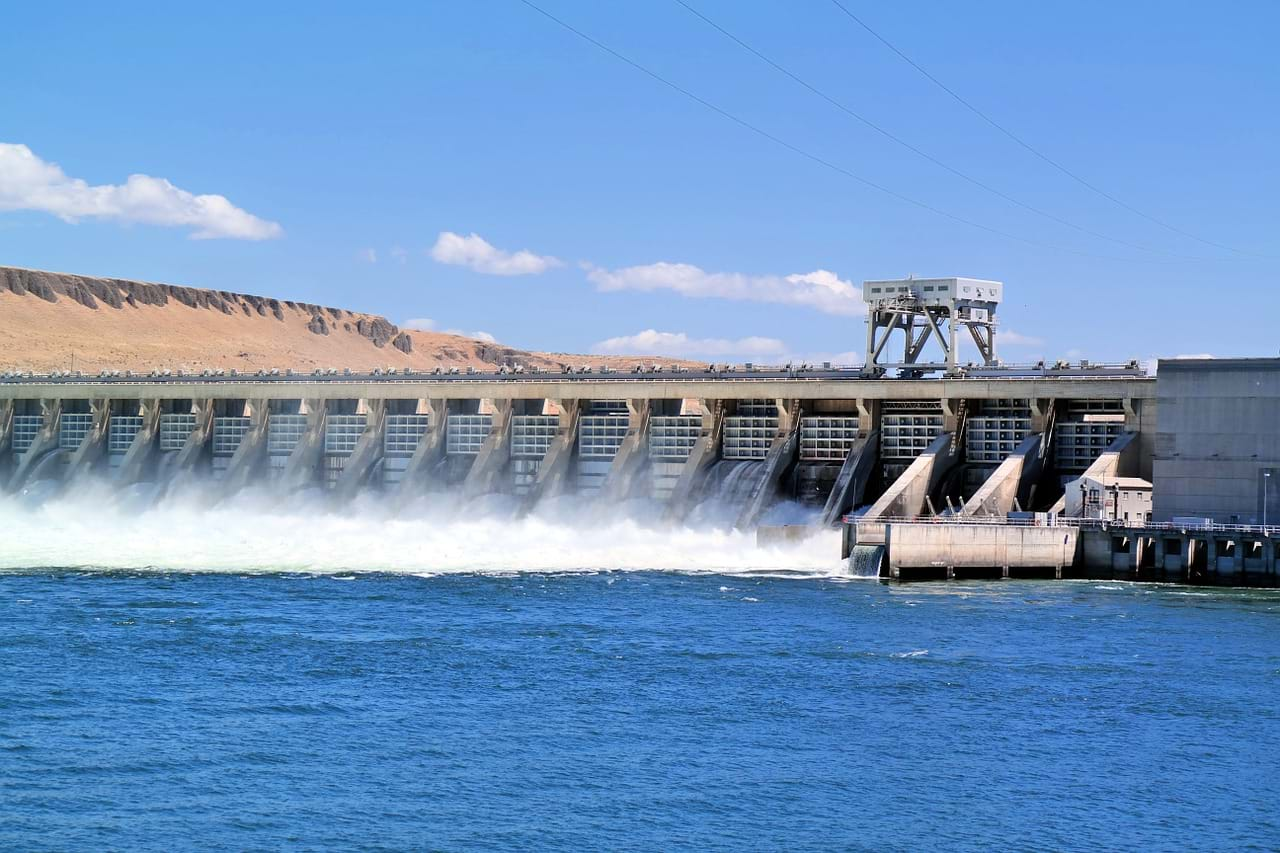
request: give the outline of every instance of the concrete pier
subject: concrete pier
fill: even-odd
[[[845,528],[843,554],[849,558],[857,547],[884,547],[883,578],[908,581],[989,578],[1101,579],[1143,582],[1168,582],[1206,585],[1274,587],[1280,585],[1280,528],[1216,525],[1190,526],[1166,523],[1127,525],[1088,519],[1028,522],[960,518],[879,522],[850,521]]]

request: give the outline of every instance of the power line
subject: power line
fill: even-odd
[[[705,99],[612,48],[537,5],[531,0],[519,0],[526,6],[602,51],[713,112],[765,139],[802,157],[864,185],[905,203],[970,227],[1025,244],[1088,257],[1131,262],[1137,259],[1099,255],[1049,243],[1045,243],[1016,235],[966,218],[905,195],[864,177],[775,135]]]
[[[1131,242],[1104,234],[1058,216],[1020,200],[936,158],[859,113],[796,74],[743,40],[683,0],[673,0],[708,25],[768,65],[846,114],[893,142],[961,179],[1018,207],[1056,223],[1076,230],[1087,235],[1138,250],[1171,256],[1187,260],[1205,260]]]
[[[1240,254],[1258,256],[1253,253],[1207,239],[1186,231],[1147,213],[1127,203],[1097,186],[1042,152],[985,113],[914,61],[906,54],[851,11],[839,0],[830,0],[836,7],[908,64],[959,103],[992,127],[1041,160],[1089,190],[1136,215],[1175,233],[1213,247]]]

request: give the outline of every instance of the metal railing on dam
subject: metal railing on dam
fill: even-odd
[[[1084,372],[1045,376],[1027,375],[925,378],[865,378],[854,371],[816,370],[801,372],[576,373],[375,374],[131,375],[92,376],[23,374],[0,379],[0,399],[48,398],[107,399],[125,396],[146,399],[189,397],[287,399],[377,398],[400,399],[435,397],[445,399],[488,398],[529,399],[544,398],[613,399],[624,397],[659,399],[694,398],[723,399],[775,398],[935,400],[949,398],[994,399],[1040,397],[1063,399],[1155,398],[1155,378],[1142,375]]]

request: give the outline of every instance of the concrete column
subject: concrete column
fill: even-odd
[[[1044,434],[1049,430],[1053,422],[1056,400],[1049,398],[1033,398],[1029,399],[1031,415],[1031,432]]]
[[[601,497],[606,500],[621,501],[630,496],[637,477],[647,460],[647,449],[649,422],[652,407],[649,399],[629,399],[627,403],[629,419],[627,434],[612,462],[601,491]]]
[[[469,470],[463,485],[463,497],[469,499],[480,495],[503,491],[501,474],[506,468],[510,460],[509,440],[512,412],[512,401],[508,399],[494,399],[489,401],[494,409],[492,426]]]
[[[879,432],[881,423],[880,419],[881,401],[877,399],[858,398],[855,402],[858,420],[859,435],[863,437],[869,436],[873,432]]]
[[[368,399],[361,401],[367,417],[366,428],[348,459],[335,486],[335,497],[340,500],[351,500],[367,480],[370,470],[382,459],[384,448],[384,431],[386,419],[386,401],[382,399]]]
[[[11,444],[15,403],[13,399],[2,399],[0,403],[0,454],[8,454],[11,448]]]
[[[110,400],[96,399],[89,402],[92,415],[92,427],[77,449],[71,453],[65,479],[70,481],[93,470],[106,452],[111,412]]]
[[[838,525],[843,515],[861,504],[864,499],[867,484],[874,473],[878,457],[879,430],[873,430],[855,446],[851,449],[840,470],[823,511],[823,527],[834,527]]]
[[[245,487],[262,466],[265,459],[269,409],[269,402],[265,400],[249,400],[246,404],[250,425],[232,457],[227,469],[223,486],[223,494],[228,495]]]
[[[51,452],[56,452],[58,447],[61,411],[61,400],[40,400],[43,422],[40,430],[30,447],[23,453],[9,482],[9,491],[16,492],[27,486],[27,480],[38,461]]]
[[[801,408],[797,400],[776,400],[780,420],[778,432],[765,459],[763,475],[756,485],[741,512],[735,525],[738,530],[754,527],[777,495],[779,482],[795,461],[799,443],[798,430],[801,418]]]
[[[705,472],[719,457],[726,406],[725,400],[699,400],[702,413],[701,433],[684,464],[681,474],[672,492],[666,511],[667,519],[681,520],[687,511]]]
[[[421,436],[396,492],[401,499],[408,499],[427,492],[434,485],[431,480],[431,472],[442,459],[446,448],[446,434],[448,414],[448,405],[446,400],[437,398],[424,401],[429,415],[427,431]]]
[[[279,487],[285,491],[294,491],[317,483],[324,452],[325,420],[328,411],[324,400],[305,400],[307,411],[307,431],[295,446],[287,459],[280,478]]]
[[[142,427],[135,436],[115,473],[115,482],[124,485],[140,482],[146,473],[148,465],[152,458],[156,443],[162,406],[162,401],[145,399],[140,401],[140,412],[143,420]]]
[[[188,436],[182,449],[177,452],[173,465],[174,472],[188,472],[195,468],[197,463],[203,456],[209,441],[212,437],[215,412],[215,402],[211,399],[193,401],[192,409],[195,415],[195,428]]]
[[[13,465],[12,442],[15,402],[11,399],[0,400],[0,488],[6,484]]]
[[[523,502],[522,511],[531,511],[542,499],[553,497],[564,492],[570,476],[583,402],[577,399],[560,399],[555,401],[559,410],[557,434],[540,463],[536,477]]]

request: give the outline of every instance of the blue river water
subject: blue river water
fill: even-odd
[[[146,573],[70,571],[0,573],[0,849],[326,849],[567,850],[1277,849],[1280,841],[1280,593],[1128,584],[1022,582],[886,586],[873,581],[653,572],[482,575]]]

